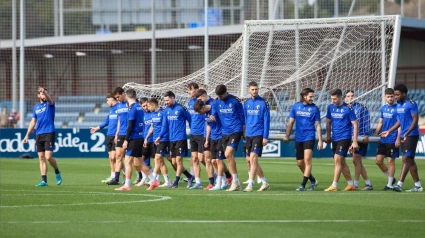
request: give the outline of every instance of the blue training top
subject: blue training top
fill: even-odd
[[[242,103],[240,101],[238,98],[230,94],[228,94],[225,100],[217,99],[212,107],[211,113],[215,118],[219,118],[221,122],[222,126],[222,134],[227,135],[243,131],[243,125],[245,125],[245,121]]]
[[[418,114],[418,110],[417,103],[410,99],[408,99],[401,102],[397,103],[397,108],[398,120],[400,121],[401,131],[401,135],[399,135],[403,138],[408,130],[413,121],[412,115],[414,114]],[[410,134],[406,136],[417,136],[419,135],[419,131],[418,124],[416,124],[414,128],[410,133]]]
[[[342,140],[351,140],[352,136],[352,125],[351,121],[357,120],[355,114],[353,110],[350,106],[345,103],[344,102],[341,106],[337,106],[333,104],[331,104],[328,106],[326,118],[331,120],[332,136],[332,141],[336,142]]]
[[[261,136],[267,140],[269,136],[270,122],[270,109],[267,101],[262,98],[263,97],[258,96],[253,99],[251,98],[247,100],[244,104],[244,110],[245,122],[246,128],[245,133],[247,137]]]
[[[129,107],[128,109],[127,101],[123,102],[118,102],[117,105],[117,114],[119,119],[118,119],[120,124],[119,135],[121,136],[125,136],[126,134],[127,129],[128,125],[128,118],[127,120],[128,115]]]
[[[47,102],[39,103],[35,104],[33,111],[33,116],[37,121],[36,131],[36,135],[50,133],[55,132],[54,118],[55,116],[55,103],[53,100],[53,105],[51,105],[46,101]]]
[[[139,139],[143,138],[143,131],[144,125],[143,121],[144,115],[144,110],[140,104],[136,102],[129,106],[128,119],[128,121],[134,121],[133,127],[130,135],[129,139]]]
[[[320,121],[320,111],[315,104],[305,104],[302,102],[296,102],[293,106],[290,112],[290,117],[295,119],[296,126],[295,141],[298,142],[302,142],[314,140],[316,139],[316,128],[315,123]]]
[[[204,115],[194,111],[194,104],[196,103],[197,99],[198,98],[192,98],[188,103],[188,110],[191,116],[191,123],[190,134],[195,135],[203,135],[205,128],[205,124]]]
[[[166,119],[162,121],[162,126],[160,136],[161,138],[165,136],[166,130],[165,128],[168,128],[170,141],[172,142],[182,140],[187,140],[186,129],[186,121],[188,121],[190,127],[191,123],[191,118],[187,108],[175,102],[172,106],[165,109]]]
[[[382,131],[386,131],[390,129],[391,127],[395,125],[398,119],[397,110],[397,104],[393,104],[395,105],[384,105],[381,109],[380,113],[380,117],[383,121]],[[380,139],[380,142],[388,144],[394,144],[397,138],[398,130],[393,130],[387,137],[383,138]]]
[[[99,125],[100,129],[102,129],[106,127],[106,126],[108,127],[107,136],[115,136],[117,128],[118,119],[117,112],[117,105],[119,104],[115,104],[115,105],[111,107],[109,113],[104,122]]]

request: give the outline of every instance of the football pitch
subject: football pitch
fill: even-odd
[[[56,186],[53,170],[49,166],[48,179],[49,187],[34,187],[40,180],[38,160],[0,159],[0,237],[230,237],[403,237],[425,237],[425,193],[399,193],[382,191],[387,179],[372,160],[363,160],[375,190],[327,193],[322,190],[331,185],[333,174],[333,161],[329,159],[313,159],[313,174],[320,183],[315,191],[295,192],[302,179],[302,175],[297,166],[295,159],[261,159],[260,163],[271,186],[271,190],[263,192],[254,191],[250,193],[218,191],[188,190],[185,183],[181,181],[179,189],[158,188],[153,191],[145,191],[146,187],[133,187],[131,192],[114,191],[115,186],[108,186],[100,183],[109,173],[109,162],[105,159],[57,159],[63,178],[62,185]],[[244,159],[238,158],[237,163],[241,182],[247,180],[247,171]],[[417,160],[420,177],[425,181],[425,160]],[[414,184],[409,174],[402,189],[410,189]],[[400,176],[401,158],[396,163],[396,179]],[[207,184],[205,168],[202,168],[204,188]],[[343,177],[340,181],[339,189],[343,189],[346,184]],[[353,176],[352,160],[348,161]],[[170,179],[174,178],[174,172],[170,172]],[[365,187],[362,179],[360,188]],[[188,167],[188,158],[184,163]],[[258,189],[260,185],[256,184],[254,188]]]

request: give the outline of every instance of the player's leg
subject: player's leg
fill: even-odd
[[[180,180],[181,176],[182,173],[186,175],[188,179],[188,183],[187,186],[188,188],[192,186],[192,181],[193,177],[185,168],[183,164],[183,156],[187,156],[187,141],[185,140],[181,140],[179,141],[171,142],[170,147],[170,155],[172,158],[175,157],[177,168],[176,174],[176,178],[171,187],[169,188],[177,188]]]
[[[53,152],[55,143],[55,134],[54,132],[52,133],[45,134],[46,138],[45,145],[45,158],[53,168],[55,173],[56,180],[56,184],[59,185],[62,183],[62,178],[60,172],[58,168],[58,165],[56,160],[53,156]]]
[[[118,138],[116,146],[116,150],[115,165],[114,169],[115,173],[114,179],[106,183],[108,185],[119,185],[119,183],[120,173],[123,165],[122,164],[122,159],[124,155],[125,151],[122,147],[125,137],[126,136],[118,136]]]
[[[141,170],[141,166],[138,159],[133,159],[133,165],[137,174],[137,179],[132,183],[134,184],[138,184],[143,178],[144,177]],[[144,159],[142,155],[142,160]]]
[[[408,136],[405,142],[402,142],[402,149],[403,157],[402,155],[403,164],[401,173],[400,178],[396,186],[393,187],[393,190],[397,192],[401,192],[403,190],[401,189],[408,172],[410,171],[410,172],[415,183],[415,186],[411,189],[405,191],[412,192],[422,192],[423,190],[418,174],[418,170],[414,159],[417,145],[419,138],[418,136]]]
[[[359,143],[359,150],[354,152],[353,159],[354,161],[354,156],[358,156],[358,162],[360,165],[360,174],[364,180],[365,182],[365,186],[363,190],[373,190],[373,187],[368,177],[367,172],[362,162],[362,158],[366,156],[368,145],[367,143]],[[354,185],[358,188],[358,185],[359,181],[355,179],[354,181]]]
[[[318,182],[312,173],[312,162],[313,148],[316,142],[312,141],[307,141],[305,142],[304,143],[304,160],[305,168],[303,176],[303,180],[302,185],[305,187],[307,180],[309,179],[311,183],[308,189],[309,191],[314,190],[314,188],[318,186]]]
[[[200,176],[201,171],[200,170],[200,166],[198,158],[198,147],[196,142],[194,143],[193,144],[191,140],[191,149],[195,151],[192,151],[191,154],[191,167],[193,166],[194,173],[195,179],[195,184],[189,189],[198,189],[202,188]]]
[[[110,176],[109,176],[104,180],[100,181],[103,183],[105,183],[109,181],[115,177],[115,149],[114,136],[108,136],[107,139],[106,144],[108,152],[108,158],[111,170]]]
[[[250,165],[250,157],[246,150],[246,140],[244,140],[243,143],[243,147],[242,152],[245,158],[246,164],[247,165],[248,179],[244,182],[243,183],[243,184],[247,184],[249,183],[250,171],[251,166]]]
[[[131,156],[131,152],[128,152],[125,156],[124,160],[125,174],[125,181],[124,185],[120,187],[115,189],[115,190],[120,191],[127,191],[131,190],[131,180],[133,161],[134,156]],[[131,140],[129,143],[129,147],[131,142]]]
[[[218,150],[217,156],[211,156],[216,157],[217,171],[217,175],[216,182],[214,187],[210,189],[211,191],[227,189],[228,185],[223,176],[224,171],[224,167],[225,165],[223,160],[225,159],[224,154],[221,143],[218,146],[220,147],[219,152]],[[220,142],[222,141],[217,141]]]
[[[237,170],[236,162],[235,160],[234,153],[237,149],[240,140],[242,135],[241,133],[234,133],[229,136],[225,141],[223,137],[223,145],[226,145],[225,150],[225,156],[228,162],[230,172],[232,176],[233,180],[231,185],[228,191],[231,191],[242,190],[240,184],[238,177]]]
[[[211,146],[212,141],[213,140],[209,139],[208,146],[203,148],[203,155],[206,165],[206,169],[209,181],[209,185],[204,189],[207,190],[208,190],[214,187],[214,168],[212,162],[212,154],[211,149],[212,151],[212,144]],[[204,139],[205,141],[205,138]]]

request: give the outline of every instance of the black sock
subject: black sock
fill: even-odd
[[[42,175],[41,178],[42,176],[42,181],[46,182],[47,184],[47,175]]]
[[[192,177],[192,175],[186,170],[182,173],[189,179],[193,178]]]
[[[313,184],[314,182],[315,184],[316,180],[313,176],[314,175],[310,174],[309,179]]]
[[[120,172],[115,172],[115,179],[118,183],[119,182]]]
[[[213,185],[214,185],[214,177],[210,177],[209,180],[210,184]]]
[[[143,175],[141,171],[139,171],[138,174],[138,178],[141,179],[143,178]]]
[[[178,185],[178,184],[180,180],[180,176],[176,176],[176,178],[173,184],[174,185]]]
[[[59,174],[60,173],[58,168],[55,169],[55,174]]]
[[[303,180],[301,185],[304,187],[305,187],[307,182],[309,178],[305,176],[304,175]]]
[[[225,175],[227,179],[232,177],[231,176],[231,175],[229,171],[225,172]]]

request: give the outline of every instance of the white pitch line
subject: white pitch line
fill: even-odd
[[[17,208],[38,207],[46,207],[67,206],[74,206],[95,205],[100,205],[121,204],[141,203],[150,202],[155,202],[167,200],[171,199],[171,197],[167,196],[156,195],[146,194],[120,194],[118,195],[127,196],[137,196],[152,197],[156,197],[156,199],[141,200],[131,201],[124,201],[104,202],[86,203],[82,203],[60,204],[45,204],[23,205],[19,205],[3,206],[5,205],[0,206],[0,208]],[[85,194],[92,195],[101,195],[102,193],[87,193]],[[103,193],[105,195],[116,195],[116,193]],[[51,194],[49,195],[55,196],[55,194]],[[85,193],[81,193],[79,194],[83,194]]]
[[[104,224],[119,224],[126,223],[124,224],[133,223],[205,223],[209,224],[214,223],[277,223],[356,223],[387,222],[412,223],[425,223],[425,220],[160,220],[156,221],[146,220],[140,220],[118,221],[114,220],[102,221],[87,221],[81,220],[83,221],[18,221],[0,222],[0,224],[79,224],[77,223],[85,224],[89,223]]]

